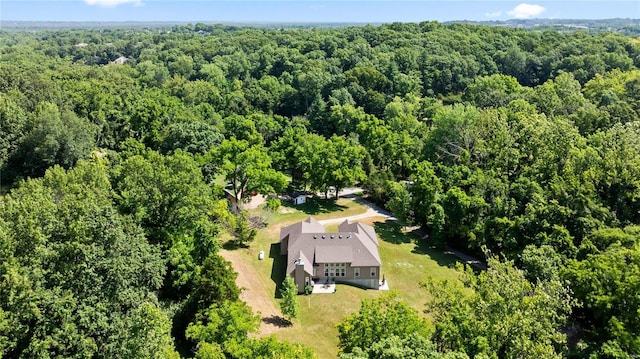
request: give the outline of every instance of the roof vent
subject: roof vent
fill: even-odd
[[[342,239],[342,235],[339,235],[339,238]]]
[[[325,239],[327,237],[324,235],[322,235],[322,239]]]
[[[317,239],[317,235],[314,235],[313,238],[316,239]]]
[[[332,235],[330,236],[332,240],[335,236],[333,235]]]

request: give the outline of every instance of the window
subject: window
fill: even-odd
[[[346,263],[325,263],[325,270],[324,268],[325,277],[345,277],[346,275]]]
[[[359,276],[360,278],[360,268],[354,268],[354,277],[358,278]]]
[[[375,278],[376,276],[377,271],[376,267],[371,267],[370,273],[372,278]]]

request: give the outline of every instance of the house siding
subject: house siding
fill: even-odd
[[[347,283],[366,288],[377,289],[379,288],[380,266],[374,267],[367,266],[363,267],[353,267],[349,265],[346,266],[345,276],[343,277],[325,277],[324,272],[324,263],[320,263],[319,265],[315,266],[316,272],[314,277],[318,283],[323,283],[328,279],[330,280],[334,278],[337,283]],[[355,277],[355,268],[360,268],[360,277]],[[376,274],[375,276],[371,276],[371,268],[375,268]]]

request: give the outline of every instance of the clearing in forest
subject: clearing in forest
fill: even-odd
[[[420,282],[429,277],[439,279],[457,277],[457,273],[452,267],[457,259],[410,233],[404,233],[396,223],[383,216],[361,217],[368,209],[365,203],[359,203],[349,198],[342,198],[337,201],[314,199],[302,206],[288,207],[284,214],[275,214],[266,228],[262,229],[255,240],[248,248],[232,249],[222,249],[221,254],[232,263],[238,274],[237,284],[244,289],[241,298],[255,310],[261,312],[262,321],[259,336],[274,335],[280,339],[298,342],[309,346],[322,358],[335,358],[338,353],[338,342],[336,325],[348,314],[358,310],[363,299],[376,297],[384,292],[373,290],[366,290],[338,283],[336,293],[328,294],[301,295],[297,298],[300,302],[300,314],[292,326],[283,326],[278,302],[279,288],[284,278],[286,256],[281,256],[278,242],[280,229],[284,226],[300,221],[310,215],[319,220],[324,220],[358,216],[360,221],[374,226],[380,242],[379,252],[383,264],[381,270],[391,289],[397,290],[403,300],[416,309],[423,311],[426,293],[420,286]],[[265,260],[259,260],[258,255],[261,250],[265,252]]]

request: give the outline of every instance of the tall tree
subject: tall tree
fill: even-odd
[[[59,110],[56,104],[49,103],[43,103],[38,106],[33,119],[27,123],[25,135],[10,161],[12,167],[17,169],[18,174],[23,176],[38,177],[42,176],[48,168],[56,164],[68,169],[72,167],[80,159],[88,158],[95,145],[94,138],[95,127],[85,119],[80,118],[72,112]]]
[[[249,142],[231,137],[230,139],[223,141],[220,146],[211,150],[208,156],[219,163],[221,170],[225,174],[225,178],[231,186],[234,195],[237,201],[239,201],[246,197],[251,192],[266,193],[280,192],[286,184],[286,179],[284,175],[274,170],[271,164],[271,160],[265,148],[261,145],[250,145]]]
[[[568,266],[562,270],[563,278],[567,279],[577,299],[581,301],[582,307],[575,309],[576,315],[581,318],[587,332],[585,339],[586,344],[581,347],[584,355],[594,355],[598,357],[615,357],[619,358],[636,356],[640,354],[640,318],[639,314],[640,302],[640,253],[638,236],[636,232],[635,239],[636,243],[629,248],[623,247],[620,242],[615,242],[602,252],[589,255],[582,261],[570,261]]]
[[[292,277],[287,275],[282,285],[281,294],[281,299],[280,304],[281,310],[285,318],[290,321],[298,316],[299,307],[299,303],[297,299],[298,290],[296,285]]]

